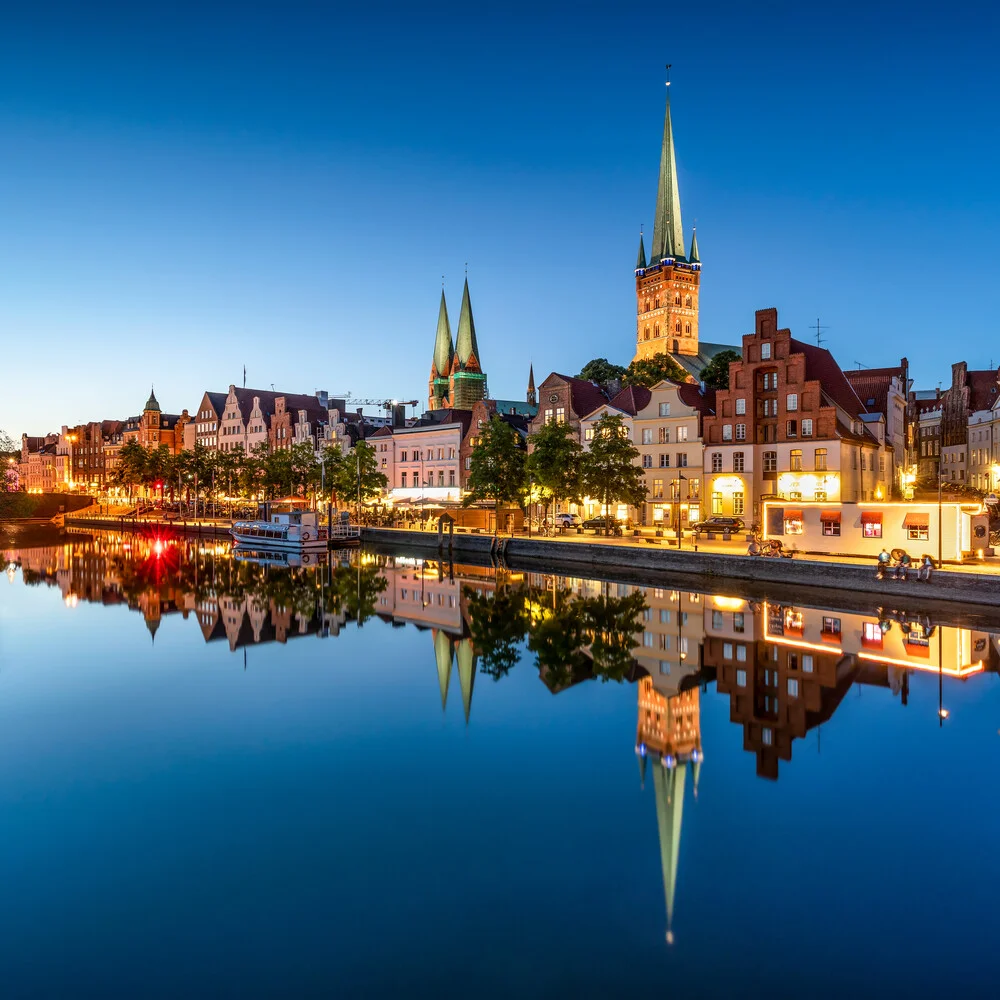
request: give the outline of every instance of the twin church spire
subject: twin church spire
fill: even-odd
[[[429,406],[430,410],[451,408],[470,409],[478,401],[486,397],[486,376],[482,369],[471,304],[467,277],[464,286],[456,339],[453,343],[445,295],[442,289],[434,351],[429,382]]]

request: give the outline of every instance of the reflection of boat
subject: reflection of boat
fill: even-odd
[[[314,512],[294,511],[272,514],[270,520],[239,521],[234,523],[230,532],[238,543],[258,549],[275,549],[300,552],[326,548],[328,541],[327,529],[319,524],[319,515]]]
[[[324,561],[324,552],[311,550],[304,551],[253,549],[239,545],[232,549],[234,559],[243,562],[248,562],[264,566],[295,568],[314,566]]]

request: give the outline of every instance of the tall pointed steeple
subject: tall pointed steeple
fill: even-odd
[[[467,277],[464,286],[455,350],[459,363],[463,366],[467,365],[474,355],[477,365],[481,367],[481,363],[472,312]]]
[[[529,376],[527,388],[526,401],[529,406],[537,406],[537,393],[535,385],[533,370],[533,363],[529,363]]]
[[[690,251],[688,258],[689,263],[700,263],[700,258],[698,248],[696,232],[696,226],[692,232],[692,237]]]
[[[643,234],[640,232],[640,240],[637,258],[636,270],[645,269],[647,265],[644,244]]]
[[[652,247],[650,259],[655,264],[665,258],[684,259],[684,242],[672,128],[669,84],[668,80],[666,108],[663,134]]]
[[[433,359],[433,363],[438,375],[447,376],[451,367],[454,351],[447,310],[444,290],[442,289]]]

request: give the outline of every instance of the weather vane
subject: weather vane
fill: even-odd
[[[669,87],[670,85],[670,71],[672,64],[669,63],[665,65],[667,80],[666,78],[666,86]]]

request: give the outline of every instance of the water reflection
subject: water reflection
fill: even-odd
[[[67,607],[85,602],[126,606],[140,615],[153,641],[163,619],[174,614],[195,621],[206,643],[225,643],[231,650],[307,637],[334,638],[350,623],[359,628],[376,618],[394,627],[413,626],[427,633],[427,662],[434,665],[443,710],[457,680],[466,725],[472,723],[477,677],[500,682],[518,665],[529,665],[554,696],[589,681],[632,683],[636,688],[637,718],[634,748],[642,787],[652,785],[664,891],[666,939],[672,941],[685,800],[696,800],[704,760],[700,711],[711,684],[728,700],[730,722],[742,730],[742,743],[759,776],[776,781],[781,763],[792,762],[794,743],[830,721],[853,686],[882,687],[906,707],[914,673],[937,675],[939,719],[947,715],[945,684],[973,683],[999,666],[997,633],[938,621],[921,609],[840,610],[753,600],[738,593],[712,594],[543,574],[525,573],[360,552],[332,553],[315,565],[296,565],[257,553],[235,558],[228,545],[150,537],[62,536],[56,544],[6,550],[0,563],[13,583],[19,573],[24,585],[58,587]]]

